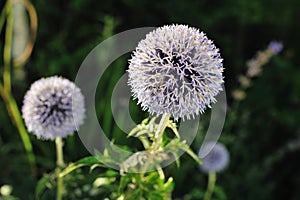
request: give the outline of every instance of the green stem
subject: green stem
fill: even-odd
[[[168,124],[170,118],[170,114],[168,113],[164,113],[162,117],[155,133],[153,145],[153,149],[156,150],[160,148],[162,144],[163,138],[163,134]]]
[[[7,12],[6,14],[6,11],[7,3],[6,3],[3,8],[0,16],[0,33],[2,30],[3,26],[5,22]]]
[[[208,184],[206,192],[204,198],[204,200],[210,200],[212,195],[214,191],[216,179],[216,173],[214,172],[209,172],[208,179]]]
[[[154,136],[154,140],[152,146],[152,150],[157,150],[162,146],[163,138],[163,134],[167,126],[169,121],[170,115],[169,113],[164,113],[162,117],[157,128]],[[140,173],[139,176],[140,180],[143,180],[144,174],[146,173],[148,166],[147,161],[142,168]]]
[[[7,2],[6,12],[7,16],[6,30],[5,37],[4,53],[3,57],[4,61],[4,66],[3,77],[4,83],[4,87],[10,94],[11,88],[11,72],[10,74],[11,66],[11,54],[13,31],[13,17],[12,2],[9,0]]]
[[[32,145],[24,124],[19,110],[17,104],[15,100],[10,93],[7,92],[2,85],[1,83],[0,85],[0,94],[4,100],[9,114],[14,124],[18,130],[19,133],[25,149],[27,153],[27,156],[33,173],[35,176],[36,172],[35,157],[33,151]]]
[[[4,83],[0,85],[0,94],[4,100],[9,114],[14,124],[18,130],[24,146],[27,153],[28,159],[31,166],[32,171],[35,176],[36,172],[35,159],[33,152],[31,142],[28,135],[19,110],[16,102],[11,93],[11,54],[13,31],[13,18],[12,1],[8,0],[7,1],[1,14],[0,23],[0,30],[1,30],[6,18],[5,44],[4,47],[4,52],[3,56],[4,64],[3,79]]]
[[[55,140],[56,147],[57,161],[57,171],[56,169],[57,175],[57,193],[56,200],[62,200],[63,198],[64,187],[63,183],[63,179],[60,175],[61,171],[64,166],[63,155],[63,142],[61,137],[57,137]]]

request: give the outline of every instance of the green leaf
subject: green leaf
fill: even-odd
[[[92,172],[95,168],[100,167],[104,167],[103,164],[102,164],[96,163],[98,164],[93,164],[90,168],[90,172]]]
[[[149,119],[149,117],[145,118],[141,123],[141,124],[145,124],[146,125],[148,123]]]
[[[219,200],[227,200],[226,194],[223,189],[223,188],[219,186],[215,186],[215,188],[214,193],[216,197],[218,197]]]
[[[178,143],[180,148],[186,152],[200,165],[202,165],[202,162],[197,155],[198,154],[195,154],[191,148],[184,142],[186,141],[181,141]]]
[[[38,181],[35,192],[35,194],[36,199],[40,199],[39,198],[44,191],[47,187],[46,188],[46,184],[48,180],[44,177],[42,178]]]
[[[167,127],[172,129],[173,133],[175,134],[177,138],[180,138],[179,132],[178,132],[176,123],[172,122],[174,121],[169,120]]]
[[[38,181],[35,191],[35,195],[36,199],[40,199],[40,197],[46,189],[51,189],[53,186],[53,181],[54,181],[53,177],[50,177],[52,176],[47,174],[45,175]]]
[[[190,147],[191,146],[187,145],[185,141],[180,141],[179,137],[174,139],[172,139],[165,148],[165,151],[172,153],[175,158],[178,157],[179,149],[183,150],[184,151],[190,155],[199,165],[202,165],[202,161],[199,158],[193,151]],[[178,164],[179,166],[179,163]]]
[[[126,198],[126,199],[131,200],[138,200],[136,199],[141,200],[145,200],[145,198],[143,196],[143,190],[140,188],[136,188],[138,189],[133,190],[133,192],[129,194]]]
[[[74,163],[69,164],[69,166],[64,169],[60,174],[60,177],[62,177],[70,173],[75,170],[75,169],[80,168],[84,166],[92,166],[97,165],[97,167],[106,167],[105,165],[101,164],[99,160],[92,156],[87,157],[83,158],[78,161]]]
[[[124,175],[126,176],[121,176],[120,182],[118,190],[119,195],[121,195],[125,189],[128,183],[130,183],[130,177],[129,179],[128,175]]]

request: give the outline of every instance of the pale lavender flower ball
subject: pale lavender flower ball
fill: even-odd
[[[208,142],[200,149],[198,155],[201,160],[203,163],[200,167],[201,170],[206,173],[213,172],[219,172],[226,168],[229,162],[230,157],[228,151],[224,145],[220,143],[210,142]]]
[[[143,110],[147,110],[152,114],[160,115],[164,113],[169,113],[177,120],[182,117],[183,120],[192,118],[201,113],[214,102],[216,102],[215,96],[222,90],[223,76],[223,66],[219,51],[210,39],[208,39],[204,33],[195,28],[189,27],[185,25],[171,25],[161,27],[147,34],[145,39],[140,41],[129,62],[129,84],[133,93],[133,97],[138,99],[138,103],[142,106]]]
[[[43,78],[33,83],[24,98],[22,110],[22,115],[25,121],[28,131],[33,133],[40,139],[46,139],[53,140],[58,137],[65,137],[72,134],[83,122],[85,110],[84,102],[84,98],[80,90],[73,82],[61,77],[53,76],[55,77]]]

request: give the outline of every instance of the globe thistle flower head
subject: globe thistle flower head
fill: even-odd
[[[84,102],[84,98],[80,90],[73,82],[61,77],[53,76],[55,77],[43,78],[33,83],[25,95],[22,110],[22,114],[28,131],[33,133],[40,139],[46,139],[53,140],[58,137],[65,137],[73,133],[79,125],[80,126],[83,122],[85,109]]]
[[[220,56],[219,51],[215,46],[212,41],[207,38],[205,34],[197,29],[189,27],[185,25],[173,25],[161,27],[147,34],[145,39],[140,41],[129,62],[129,80],[128,82],[131,87],[133,97],[138,99],[138,104],[141,104],[143,110],[147,110],[152,114],[160,115],[164,113],[170,113],[175,119],[182,118],[183,120],[193,118],[204,111],[208,107],[216,101],[215,97],[222,89],[223,78],[222,74],[223,70],[222,60]]]
[[[200,165],[200,169],[204,172],[206,173],[213,172],[219,172],[226,168],[229,162],[230,157],[228,151],[224,145],[220,143],[210,142],[208,142],[200,149],[198,155],[199,157],[202,161],[202,165]]]

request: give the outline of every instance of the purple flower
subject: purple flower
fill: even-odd
[[[229,162],[230,157],[228,151],[224,145],[220,143],[211,142],[207,142],[199,151],[198,156],[202,161],[203,163],[204,164],[200,165],[201,170],[206,173],[213,172],[219,172],[226,168]]]
[[[84,98],[80,90],[73,82],[61,77],[53,76],[55,77],[43,78],[33,83],[24,98],[24,104],[22,108],[22,114],[26,125],[29,132],[31,132],[36,135],[40,139],[53,140],[57,137],[65,137],[73,133],[76,128],[83,123],[85,109],[84,104]]]
[[[268,50],[269,49],[275,54],[276,54],[280,53],[283,48],[283,44],[281,42],[275,41],[271,41],[268,46]]]
[[[138,99],[138,103],[152,114],[160,115],[164,113],[168,113],[177,120],[180,118],[185,119],[193,118],[197,115],[204,112],[207,107],[216,102],[215,96],[222,90],[223,78],[223,69],[222,60],[219,51],[213,43],[204,33],[195,28],[189,27],[185,25],[173,25],[161,27],[149,33],[144,40],[140,41],[132,56],[128,70],[129,74],[129,80],[128,82],[132,89],[133,97]]]

